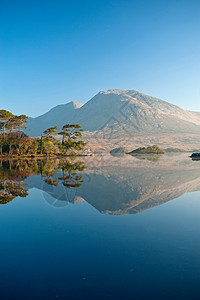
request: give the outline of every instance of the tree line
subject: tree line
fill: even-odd
[[[55,155],[74,155],[78,154],[78,151],[83,150],[85,146],[85,142],[81,140],[83,130],[79,124],[68,124],[64,125],[61,132],[58,132],[58,127],[56,126],[46,129],[41,135],[41,137],[35,137],[33,138],[24,133],[24,130],[28,121],[28,117],[24,115],[17,116],[6,110],[0,110],[0,155],[4,156],[8,155],[25,156],[34,155],[41,156],[48,155],[46,156]],[[62,136],[62,139],[56,139],[54,135],[58,135]]]

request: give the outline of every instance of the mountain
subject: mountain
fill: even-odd
[[[76,110],[80,109],[83,105],[82,103],[74,101],[73,101],[66,104],[59,105],[51,109],[51,110],[44,114],[38,117],[34,118],[29,118],[28,121],[28,127],[26,131],[30,136],[39,136],[45,130],[50,127],[55,126],[57,125],[60,130],[64,124],[72,122],[75,118],[76,114]]]
[[[47,128],[53,126],[58,125],[59,131],[65,123],[79,123],[86,131],[95,132],[93,131],[107,132],[109,128],[122,134],[145,133],[200,133],[200,114],[195,112],[188,111],[170,103],[154,97],[149,96],[134,90],[124,90],[114,89],[116,90],[101,91],[84,105],[77,102],[71,102],[67,104],[57,106],[45,114],[36,118],[29,118],[28,131],[31,136],[38,136]]]
[[[190,111],[192,114],[200,118],[200,112]]]

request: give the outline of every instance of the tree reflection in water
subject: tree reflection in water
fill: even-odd
[[[58,178],[63,181],[63,185],[68,188],[73,187],[77,187],[75,188],[81,187],[83,182],[82,178],[82,174],[79,172],[82,172],[85,168],[85,166],[83,162],[79,161],[74,162],[64,161],[60,161],[59,166],[62,170],[63,176]]]
[[[82,186],[83,181],[81,172],[85,169],[85,165],[82,161],[78,161],[75,157],[74,159],[54,159],[40,160],[42,159],[34,160],[0,160],[0,204],[6,204],[14,199],[19,196],[24,198],[28,196],[28,191],[27,186],[24,182],[25,179],[32,175],[37,175],[41,174],[45,182],[49,185],[57,187],[58,185],[58,181],[61,181],[64,187],[69,188],[78,188]],[[62,177],[57,177],[57,173],[59,174],[60,171],[62,171]]]

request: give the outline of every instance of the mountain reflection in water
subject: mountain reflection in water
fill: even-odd
[[[18,196],[23,197],[28,196],[29,189],[36,188],[43,192],[43,198],[51,205],[59,207],[65,206],[69,203],[77,203],[86,201],[102,213],[107,213],[117,215],[138,213],[150,208],[174,199],[186,193],[194,191],[200,190],[200,164],[191,160],[185,154],[175,155],[167,155],[163,156],[157,160],[152,159],[148,160],[135,158],[130,156],[118,157],[114,157],[107,154],[90,157],[69,159],[23,160],[13,160],[1,161],[0,176],[0,204],[5,204],[13,200]]]

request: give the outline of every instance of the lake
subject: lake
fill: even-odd
[[[19,160],[1,161],[0,176],[0,236],[1,240],[0,257],[0,299],[50,299],[160,299],[200,299],[200,161],[192,161],[187,154],[140,157],[124,156],[120,157],[107,154],[98,154],[91,157],[73,159]]]

